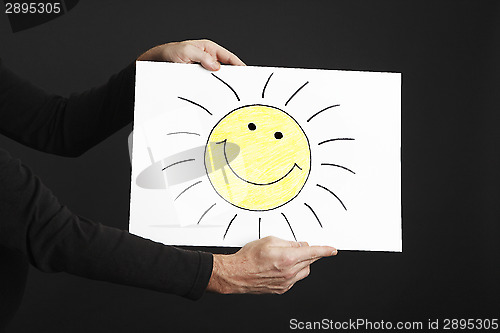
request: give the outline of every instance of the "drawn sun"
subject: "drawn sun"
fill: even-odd
[[[204,157],[205,177],[184,188],[174,199],[178,199],[192,188],[204,182],[209,182],[214,191],[228,203],[235,207],[236,211],[225,228],[225,232],[221,237],[225,239],[231,226],[237,219],[238,215],[247,211],[264,212],[283,208],[297,197],[307,182],[313,169],[311,144],[306,133],[298,122],[286,111],[277,107],[260,103],[241,106],[224,114],[216,123],[208,136],[204,149]],[[343,210],[347,210],[343,201],[332,189],[320,184],[312,184],[333,196]],[[193,105],[213,116],[212,112],[202,104],[182,96],[177,96],[180,100]],[[312,206],[305,201],[301,203],[323,229],[323,224]],[[240,103],[240,97],[234,89],[217,75],[211,73],[215,80],[224,85],[226,89],[230,89]],[[284,104],[286,108],[294,98],[310,82],[305,82],[293,92]],[[279,212],[283,221],[287,224],[294,239],[298,240],[284,209]],[[332,104],[312,114],[306,122],[310,121],[327,110],[332,110],[341,105]],[[352,170],[342,165],[324,162],[316,165],[334,167],[355,174]],[[314,146],[337,141],[354,140],[354,138],[331,138],[312,145]],[[266,90],[271,81],[274,73],[270,73],[263,86],[261,98],[265,98]],[[199,225],[216,204],[215,202],[203,212],[197,223]],[[258,217],[259,239],[261,236],[262,217]],[[173,166],[195,159],[188,159],[167,166]],[[188,132],[177,132],[172,134],[201,134]]]
[[[259,105],[251,105],[242,107],[232,111],[219,121],[210,134],[206,147],[205,156],[205,165],[210,182],[218,194],[228,202],[242,209],[255,210],[270,210],[284,205],[298,194],[304,185],[310,172],[311,159],[309,145],[307,138],[297,122],[290,116],[283,111],[274,107]],[[228,142],[235,145],[230,147],[238,147],[239,152],[230,162],[228,156]],[[220,168],[220,164],[228,166]]]

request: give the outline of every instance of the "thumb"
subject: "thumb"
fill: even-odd
[[[220,69],[220,64],[214,57],[207,53],[203,51],[203,55],[201,56],[199,61],[204,68],[212,71],[216,71]]]

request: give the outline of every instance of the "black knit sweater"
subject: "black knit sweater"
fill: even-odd
[[[152,289],[175,294],[194,299],[199,298],[205,289],[212,271],[212,255],[208,253],[182,250],[164,245],[132,235],[125,231],[104,226],[74,214],[66,207],[60,204],[57,199],[27,167],[4,150],[0,149],[0,332],[4,330],[21,302],[29,264],[44,272],[65,272],[89,278]],[[35,149],[62,156],[78,156],[127,124],[132,121],[135,68],[134,63],[114,76],[103,86],[66,98],[48,94],[18,77],[4,67],[0,59],[0,133]]]

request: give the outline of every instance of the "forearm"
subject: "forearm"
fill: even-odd
[[[212,254],[182,250],[157,243],[132,235],[125,231],[104,226],[75,215],[66,207],[61,205],[54,196],[29,169],[0,149],[0,245],[24,254],[35,267],[45,272],[65,272],[93,279],[141,287],[175,294],[190,298],[197,298],[201,296],[208,282],[212,268]]]
[[[131,65],[111,78],[106,84],[79,94],[74,94],[67,98],[49,94],[19,77],[4,67],[0,60],[0,132],[14,140],[39,150],[61,155],[76,156],[81,154],[133,120],[133,108],[135,73],[135,63]]]
[[[189,251],[168,246],[135,236],[125,231],[104,226],[73,215],[67,211],[66,216],[58,231],[41,232],[37,236],[38,240],[34,242],[32,253],[33,261],[39,269],[47,272],[62,271],[82,277],[155,290],[194,299],[201,297],[207,284],[212,268],[212,255],[208,253]],[[41,243],[39,239],[50,239],[50,242]]]

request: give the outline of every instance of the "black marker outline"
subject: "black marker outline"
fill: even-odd
[[[202,182],[201,180],[189,186],[180,193],[174,200],[175,201],[184,193],[189,189],[195,186],[196,185],[201,183]]]
[[[249,181],[239,176],[231,166],[226,153],[226,147],[227,139],[224,140],[219,142],[215,143],[218,144],[224,143],[224,147],[223,149],[224,155],[226,162],[226,164],[236,177],[243,181],[253,185],[262,186],[264,186],[271,185],[280,181],[289,175],[294,169],[296,167],[301,170],[303,169],[296,163],[295,162],[293,166],[292,167],[285,175],[280,178],[269,183],[257,183]]]
[[[356,174],[355,172],[348,168],[340,165],[329,163],[321,163],[321,165],[328,166],[332,166],[336,167],[341,168],[352,173],[352,174]]]
[[[336,141],[351,140],[356,140],[353,138],[333,138],[335,139],[330,139],[323,141],[317,144],[320,145],[321,145],[325,143]]]
[[[240,100],[240,99],[238,95],[234,89],[226,82],[217,76],[213,73],[210,74],[213,76],[228,87],[234,94],[236,97],[239,102]]]
[[[213,115],[208,109],[201,105],[195,102],[183,97],[178,96],[178,98],[185,101],[197,106],[201,108],[207,112],[211,115]]]
[[[179,131],[181,132],[172,132],[165,134],[168,135],[184,134],[187,134],[201,136],[201,134],[192,132]]]
[[[322,229],[323,227],[323,226],[319,218],[315,212],[312,208],[311,206],[304,202],[304,205],[309,208],[311,212],[312,212],[319,224]]]
[[[295,95],[306,86],[309,82],[308,80],[306,83],[305,83],[299,88],[294,92],[285,104],[286,107],[288,104]]]
[[[265,92],[266,89],[270,80],[274,73],[275,72],[271,73],[266,82],[263,88],[262,94],[262,98],[264,98]]]
[[[223,240],[224,240],[231,225],[233,221],[234,221],[238,214],[235,214],[235,215],[230,221],[227,228],[226,229],[225,234],[224,232]]]
[[[258,239],[261,239],[261,217],[259,217],[258,224]]]
[[[215,203],[207,209],[201,216],[198,222],[197,221],[197,226],[200,223],[203,218],[208,212],[209,211],[217,204]]]
[[[297,239],[293,230],[287,218],[283,212],[281,212],[282,216],[286,219],[285,220],[287,223],[290,229],[295,240],[296,242],[297,240]]]
[[[184,160],[176,162],[175,162],[163,168],[162,171],[163,171],[168,168],[175,165],[182,163],[191,161],[195,161],[195,159],[193,158],[191,159]]]
[[[319,184],[317,184],[315,185],[327,191],[335,197],[341,204],[346,211],[347,211],[347,209],[343,202],[342,201],[334,192],[327,188]]]
[[[340,106],[340,104],[335,104],[337,105],[332,105],[325,108],[317,112],[310,117],[307,121],[308,122],[316,116],[321,113],[329,109]]]

